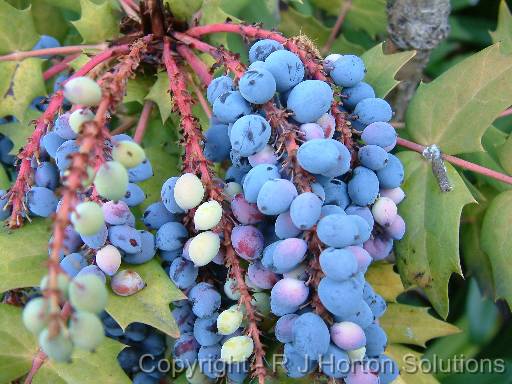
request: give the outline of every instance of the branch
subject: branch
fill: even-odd
[[[350,9],[352,5],[352,0],[346,0],[341,4],[339,12],[338,17],[335,24],[332,29],[328,39],[322,49],[322,53],[325,55],[329,52],[337,36]]]
[[[507,184],[512,184],[512,177],[482,166],[475,164],[447,154],[442,154],[442,158],[446,161],[459,167],[482,175],[490,177]],[[422,154],[425,148],[424,146],[407,140],[402,138],[397,138],[397,144],[405,148],[415,151]]]
[[[45,56],[60,55],[66,55],[78,53],[81,53],[85,50],[104,50],[108,48],[108,44],[102,43],[104,44],[91,45],[87,45],[65,46],[61,47],[49,48],[27,51],[23,51],[15,52],[5,55],[0,56],[0,61],[18,61],[22,60],[26,58],[35,57]]]
[[[184,58],[192,69],[206,86],[208,86],[212,80],[212,76],[210,73],[210,71],[203,61],[202,61],[196,56],[192,50],[185,45],[178,45],[177,48],[178,53]]]
[[[74,55],[71,55],[66,57],[61,61],[48,69],[43,73],[43,78],[44,80],[48,80],[58,74],[64,71],[69,68],[69,63],[75,59],[80,55],[78,54]]]
[[[183,163],[183,171],[200,175],[203,183],[206,187],[211,199],[219,201],[223,200],[221,191],[214,181],[213,172],[211,168],[211,164],[204,155],[201,143],[203,138],[200,126],[197,119],[193,116],[192,109],[193,100],[187,89],[186,79],[183,71],[181,71],[171,53],[169,37],[164,39],[163,59],[169,79],[169,87],[175,103],[175,107],[178,111],[181,117],[181,126],[183,130],[183,137],[185,152]]]
[[[12,206],[12,213],[9,222],[9,226],[13,228],[21,226],[22,222],[23,201],[30,179],[32,173],[31,162],[33,156],[38,154],[40,139],[44,135],[49,124],[52,124],[55,116],[60,109],[64,98],[62,91],[57,91],[50,99],[47,109],[35,122],[36,126],[34,131],[27,141],[27,143],[18,156],[21,162],[18,175],[9,193],[9,202]],[[85,75],[98,65],[111,58],[129,52],[129,45],[121,45],[106,50],[90,59],[86,64],[72,75],[67,81],[73,78]]]
[[[152,101],[146,100],[143,107],[135,132],[134,137],[134,141],[140,144],[144,136],[148,123],[154,105]]]

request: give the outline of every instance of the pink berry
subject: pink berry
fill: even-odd
[[[134,294],[138,292],[143,289],[146,285],[141,276],[137,272],[130,270],[122,270],[113,276],[111,280],[111,287],[115,294],[122,296],[129,296]]]
[[[300,133],[301,131],[300,136],[303,140],[308,141],[314,139],[320,139],[324,138],[324,132],[321,126],[315,123],[305,123],[307,124],[303,124],[299,127]]]
[[[331,330],[331,338],[334,343],[340,348],[346,351],[356,350],[365,346],[366,344],[366,337],[364,331],[360,326],[356,324],[351,322],[346,321],[344,322],[336,323],[332,325]]]
[[[379,197],[376,201],[372,208],[372,213],[376,222],[383,226],[389,226],[397,216],[397,207],[393,200],[389,198],[385,197]]]
[[[387,197],[394,201],[396,205],[400,204],[404,199],[405,197],[405,193],[402,188],[398,187],[397,188],[389,189],[381,189],[379,194],[383,197]]]
[[[365,273],[367,270],[370,264],[372,263],[373,259],[369,253],[364,248],[357,246],[349,246],[345,248],[353,253],[356,257],[357,262],[359,271]]]
[[[264,241],[263,234],[255,227],[248,225],[241,225],[233,228],[231,236],[231,242],[237,254],[244,259],[250,261],[260,257],[264,246]]]
[[[406,224],[402,217],[398,214],[396,217],[390,225],[385,229],[387,234],[391,237],[396,240],[401,240],[405,234],[406,228]]]
[[[256,204],[247,202],[247,201],[242,193],[240,193],[235,196],[231,202],[231,208],[234,215],[238,221],[242,224],[254,224],[260,222],[264,219],[264,215],[259,211]]]

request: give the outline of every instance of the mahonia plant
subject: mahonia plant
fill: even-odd
[[[101,51],[71,70],[70,65],[75,56],[66,57],[44,72],[45,80],[58,76],[54,94],[36,104],[43,112],[34,122],[34,129],[15,161],[16,177],[10,189],[1,193],[2,217],[14,231],[33,217],[51,217],[54,225],[49,243],[48,273],[39,284],[40,295],[27,302],[21,315],[24,326],[37,337],[40,348],[26,381],[30,383],[46,359],[69,363],[75,349],[100,351],[106,335],[130,346],[119,353],[119,364],[135,383],[158,383],[164,374],[155,369],[155,359],[141,365],[144,353],[163,359],[169,346],[176,368],[186,370],[190,383],[226,377],[229,382],[240,383],[253,377],[261,384],[276,375],[268,361],[275,348],[283,354],[283,372],[293,380],[311,374],[348,383],[392,383],[399,375],[400,367],[386,352],[388,338],[381,321],[391,297],[378,294],[366,274],[371,266],[390,259],[395,241],[402,240],[409,225],[398,212],[398,206],[406,196],[402,186],[405,176],[402,160],[393,153],[397,145],[423,154],[430,162],[444,194],[453,189],[443,160],[511,184],[511,178],[441,152],[435,145],[425,146],[399,137],[392,123],[393,109],[366,80],[365,58],[349,54],[332,53],[323,58],[312,41],[303,35],[289,38],[256,25],[233,22],[188,26],[173,13],[173,8],[158,1],[120,1],[127,15],[122,24],[123,36],[95,48]],[[108,308],[108,302],[140,297],[153,287],[152,275],[139,272],[158,255],[172,283],[185,294],[174,301],[171,313],[179,331],[171,343],[158,329],[139,322],[118,321],[122,316]],[[181,174],[163,179],[160,198],[140,210],[147,197],[143,187],[156,174],[142,144],[154,104],[171,106],[180,128]],[[168,94],[167,100],[145,100],[133,137],[124,132],[131,126],[109,129],[113,121],[122,114],[130,80],[146,73],[157,74]],[[222,33],[238,34],[248,43],[249,67],[225,47],[212,45],[207,36]],[[79,53],[84,47],[61,47],[49,37],[42,37],[26,57]],[[210,121],[204,132],[194,110],[197,101]],[[132,311],[127,301],[122,311]]]

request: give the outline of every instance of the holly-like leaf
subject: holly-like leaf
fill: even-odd
[[[81,12],[81,17],[78,21],[71,22],[77,29],[83,39],[83,43],[99,43],[113,38],[118,36],[119,32],[118,28],[119,20],[115,13],[114,9],[109,1],[105,1],[101,4],[97,4],[90,0],[80,0]]]
[[[145,288],[133,295],[125,297],[115,295],[111,290],[106,310],[116,321],[124,330],[130,323],[139,322],[150,325],[175,338],[179,337],[179,331],[176,323],[171,314],[169,306],[171,302],[187,298],[178,288],[176,288],[157,260],[154,259],[142,265],[123,265],[120,269],[129,269],[137,272],[147,284]]]
[[[92,384],[100,383],[105,384],[128,384],[133,383],[127,375],[126,375],[117,361],[117,356],[124,347],[124,345],[107,337],[93,353],[76,348],[72,356],[72,363],[57,363],[51,360],[46,360],[35,376],[32,383],[37,384],[65,384],[69,383]]]
[[[238,18],[224,10],[223,4],[223,0],[203,0],[203,4],[201,8],[201,15],[200,24],[205,25],[215,23],[221,23],[230,20],[234,22],[241,22]],[[246,53],[246,49],[241,50],[235,48],[241,48],[243,45],[240,37],[233,34],[219,33],[208,37],[209,40],[216,45],[222,45],[233,51],[237,51],[239,53]]]
[[[37,343],[34,337],[23,325],[21,317],[22,310],[20,308],[6,304],[0,304],[0,383],[8,383],[24,375],[30,370],[32,359],[38,349]]]
[[[395,360],[400,368],[400,375],[393,384],[435,384],[440,383],[431,375],[423,372],[421,361],[423,357],[421,354],[403,345],[397,344],[392,344],[387,347],[385,354],[387,355]]]
[[[41,35],[50,35],[62,41],[64,40],[70,28],[70,25],[59,8],[53,6],[44,1],[32,1],[32,14],[36,30]]]
[[[24,121],[24,115],[25,111],[35,97],[47,95],[42,75],[42,60],[37,58],[29,58],[19,62],[10,61],[8,62],[0,62],[0,116],[14,115],[18,120]]]
[[[21,148],[25,145],[27,141],[27,137],[29,137],[34,130],[34,126],[31,121],[35,119],[40,115],[40,112],[31,108],[26,111],[24,118],[24,122],[18,121],[0,125],[0,133],[8,136],[13,143],[13,147],[10,153],[16,155]]]
[[[156,80],[153,84],[148,93],[145,97],[146,100],[151,100],[157,104],[161,115],[162,123],[165,123],[172,111],[172,101],[171,96],[169,92],[169,79],[166,72],[165,71],[158,73]]]
[[[445,193],[441,192],[431,169],[431,164],[419,154],[411,152],[401,152],[399,156],[405,168],[405,180],[402,187],[408,196],[399,206],[400,213],[407,224],[407,229],[405,237],[396,243],[397,266],[405,287],[416,286],[422,287],[436,310],[444,319],[448,313],[448,283],[452,273],[462,274],[459,257],[459,227],[462,208],[467,204],[474,202],[473,198],[459,174],[450,164],[446,164],[448,176],[454,188],[451,192]]]
[[[136,102],[142,105],[144,102],[146,95],[148,95],[149,90],[153,84],[152,79],[147,76],[138,75],[137,77],[128,80],[126,94],[123,100],[123,103]]]
[[[287,9],[281,12],[281,22],[279,26],[279,30],[288,36],[296,36],[302,34],[306,35],[320,48],[325,44],[330,34],[330,29],[321,24],[317,19],[312,16],[307,16],[300,13],[291,7],[288,7]],[[364,48],[347,40],[342,34],[340,37],[336,39],[331,49],[332,52],[347,53],[359,55],[364,52]]]
[[[173,15],[182,20],[188,20],[194,13],[198,11],[202,4],[204,0],[164,0],[164,5],[168,5],[172,11]]]
[[[376,292],[384,298],[388,302],[396,302],[397,296],[405,290],[398,274],[393,271],[393,264],[382,262],[378,262],[371,265],[366,274],[366,278]]]
[[[512,254],[510,250],[512,249],[512,228],[510,224],[510,217],[512,217],[512,191],[506,191],[497,196],[490,204],[484,217],[481,232],[481,245],[482,249],[489,257],[493,273],[496,294],[496,298],[504,298],[512,308]]]
[[[408,51],[391,54],[384,54],[383,47],[383,43],[381,43],[366,52],[362,55],[367,71],[364,81],[372,85],[376,93],[377,97],[383,98],[400,83],[395,78],[395,77],[399,70],[411,60],[416,55],[415,51]]]
[[[57,7],[75,12],[80,12],[80,5],[79,1],[75,0],[43,0],[47,3]]]
[[[510,105],[510,95],[512,91],[512,57],[505,54],[501,51],[499,44],[495,44],[470,57],[456,65],[430,83],[420,85],[408,108],[406,118],[406,124],[408,132],[414,141],[424,145],[436,144],[440,146],[443,151],[450,154],[473,152],[482,150],[481,139],[485,131],[499,114]]]
[[[386,0],[353,0],[349,10],[345,19],[346,23],[351,25],[356,29],[360,29],[365,31],[372,36],[377,34],[386,32],[387,23],[386,6]],[[312,0],[313,4],[327,13],[333,16],[337,16],[342,5],[346,0]]]
[[[386,331],[389,343],[400,343],[420,346],[425,347],[428,340],[449,335],[461,332],[457,327],[449,323],[437,319],[428,313],[429,308],[394,303],[390,303],[383,317],[379,320],[381,325]]]
[[[48,272],[45,264],[48,258],[48,241],[50,237],[51,223],[47,220],[35,218],[32,222],[17,230],[9,230],[3,226],[0,230],[0,292],[4,292],[12,289],[38,286],[41,279]]]
[[[12,6],[3,0],[0,0],[0,29],[2,32],[0,35],[0,54],[4,54],[16,51],[30,50],[35,45],[39,39],[39,36],[36,31],[32,16],[32,12],[30,7],[23,10],[18,9]]]
[[[512,15],[508,6],[505,0],[502,0],[500,4],[497,29],[493,32],[490,33],[494,42],[501,42],[503,50],[508,53],[512,53]]]

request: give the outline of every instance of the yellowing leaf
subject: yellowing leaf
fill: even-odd
[[[83,39],[83,43],[99,43],[113,38],[119,36],[118,24],[119,26],[119,18],[116,16],[115,11],[109,1],[105,1],[98,5],[90,0],[80,0],[81,12],[81,18],[77,21],[71,22],[77,29]]]
[[[362,55],[367,71],[364,81],[372,85],[376,93],[377,97],[383,98],[400,83],[395,78],[395,77],[399,70],[411,60],[416,55],[415,51],[408,51],[391,54],[384,54],[383,49],[383,44],[381,43],[366,52]]]
[[[459,231],[461,211],[464,206],[475,201],[464,182],[457,172],[450,164],[446,164],[449,178],[454,187],[453,191],[446,193],[441,192],[432,171],[430,163],[419,154],[411,152],[401,152],[399,156],[405,168],[405,180],[402,187],[408,197],[399,206],[399,210],[407,225],[407,230],[404,238],[396,243],[396,255],[398,269],[405,287],[416,286],[423,288],[429,299],[436,310],[442,317],[446,318],[448,311],[448,283],[452,273],[462,274],[459,257]]]
[[[387,355],[395,360],[400,368],[400,376],[393,384],[435,384],[439,382],[432,375],[422,371],[422,367],[421,360],[424,359],[421,354],[405,346],[398,344],[390,344],[386,350]]]
[[[482,249],[489,257],[493,273],[496,294],[496,298],[504,298],[512,308],[512,227],[509,220],[512,216],[512,191],[508,191],[500,194],[491,202],[484,217],[481,232],[481,245]]]
[[[366,274],[366,278],[376,292],[380,295],[388,302],[396,302],[396,297],[404,291],[404,287],[398,274],[393,271],[393,264],[382,262],[372,263]]]
[[[174,285],[168,276],[159,264],[157,260],[154,259],[142,265],[123,265],[121,269],[129,269],[135,271],[140,275],[147,285],[145,288],[133,295],[125,297],[115,295],[111,290],[106,310],[116,321],[124,330],[130,323],[139,322],[150,325],[175,338],[179,337],[179,331],[176,323],[171,314],[169,304],[173,301],[184,299],[185,295],[177,288]]]
[[[406,118],[406,126],[409,134],[414,141],[424,145],[437,144],[445,152],[451,154],[473,152],[482,150],[481,139],[485,131],[499,114],[510,105],[510,95],[512,91],[512,57],[504,54],[501,50],[499,45],[495,44],[468,58],[453,67],[430,83],[420,85],[408,108]]]
[[[380,320],[380,324],[386,331],[389,343],[399,343],[415,345],[425,347],[428,340],[449,335],[461,332],[457,327],[451,324],[437,319],[428,313],[429,308],[413,306],[395,303],[390,303],[384,315]]]
[[[0,116],[13,115],[19,120],[24,121],[24,115],[25,111],[35,97],[47,95],[42,75],[42,60],[37,58],[30,58],[19,62],[0,62]]]
[[[496,31],[490,33],[494,42],[502,42],[502,49],[508,53],[512,53],[512,15],[509,9],[505,0],[501,0],[498,17],[498,23]]]
[[[48,241],[50,237],[51,223],[47,220],[35,218],[32,223],[26,223],[22,228],[15,230],[9,230],[3,226],[0,230],[0,292],[4,292],[12,289],[38,286],[41,279],[47,272],[46,264],[48,257]]]
[[[172,111],[172,101],[171,96],[169,92],[169,79],[165,71],[158,73],[157,78],[146,97],[144,99],[154,101],[158,106],[163,123],[165,123]]]
[[[21,10],[17,9],[3,0],[0,0],[0,29],[2,32],[0,35],[0,54],[4,54],[16,51],[20,51],[29,50],[38,42],[39,36],[36,31],[32,17],[31,7]]]

